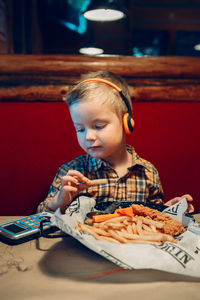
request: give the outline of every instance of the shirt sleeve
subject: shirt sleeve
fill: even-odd
[[[161,203],[163,203],[164,195],[164,194],[160,178],[157,170],[155,168],[153,172],[151,175],[152,179],[152,183],[149,189],[149,195],[147,200],[158,204]]]
[[[49,189],[47,197],[44,200],[44,201],[39,204],[37,208],[37,212],[50,212],[52,211],[49,207],[48,205],[52,199],[52,197],[53,199],[60,190],[61,188],[62,177],[66,175],[68,170],[68,169],[67,165],[64,165],[60,167]]]

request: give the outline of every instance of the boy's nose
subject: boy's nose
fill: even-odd
[[[86,140],[95,140],[96,137],[95,132],[94,130],[90,129],[88,129],[86,133]]]

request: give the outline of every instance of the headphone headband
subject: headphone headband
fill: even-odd
[[[129,115],[133,114],[132,113],[132,111],[131,106],[127,98],[123,93],[122,89],[120,88],[115,84],[110,81],[107,80],[102,78],[90,78],[86,79],[80,82],[80,84],[81,84],[85,82],[91,82],[91,81],[95,82],[99,82],[104,83],[112,87],[119,92],[120,95],[123,101],[126,105],[128,110]]]
[[[83,82],[91,82],[91,81],[104,83],[108,85],[109,85],[115,89],[119,92],[123,90],[121,89],[116,85],[110,81],[107,80],[102,78],[90,78],[86,79],[80,82],[81,85]]]
[[[125,114],[124,126],[125,128],[126,133],[130,133],[133,131],[134,125],[134,121],[132,118],[132,109],[128,99],[127,98],[123,93],[122,89],[118,87],[118,86],[113,83],[112,82],[102,78],[89,78],[80,82],[79,84],[81,84],[85,82],[99,82],[104,83],[112,87],[120,93],[121,98],[126,105],[127,109],[128,109],[128,113]]]

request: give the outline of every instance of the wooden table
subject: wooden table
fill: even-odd
[[[72,299],[91,300],[134,299],[170,299],[193,300],[200,299],[200,278],[194,278],[153,270],[124,270],[90,250],[71,237],[50,239],[41,238],[22,244],[14,246],[10,246],[0,242],[0,299],[4,300],[17,299],[21,300],[26,299],[37,300],[44,299]],[[0,217],[1,224],[14,219],[14,217]]]

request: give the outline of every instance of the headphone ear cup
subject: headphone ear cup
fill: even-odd
[[[126,134],[131,134],[133,131],[135,123],[133,119],[129,114],[130,113],[125,113],[123,117],[123,123]]]

